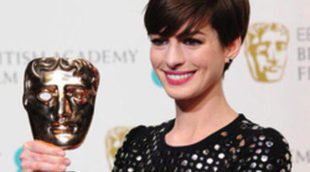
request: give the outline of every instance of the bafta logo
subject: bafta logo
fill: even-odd
[[[65,149],[72,149],[76,148],[82,143],[86,136],[91,123],[94,111],[96,97],[100,79],[98,70],[89,62],[81,58],[71,58],[49,57],[47,58],[37,58],[31,61],[28,65],[25,72],[23,102],[23,104],[28,114],[29,119],[34,139],[42,140],[59,146]]]
[[[278,23],[255,23],[250,26],[247,36],[245,40],[245,54],[250,72],[253,78],[257,81],[261,82],[270,83],[280,81],[283,77],[287,61],[288,55],[289,32],[287,28],[283,25]]]
[[[114,164],[115,156],[118,150],[122,145],[124,141],[126,134],[129,132],[130,128],[128,127],[117,127],[110,129],[107,133],[105,140],[106,144],[106,153],[108,162],[110,169],[112,169]]]

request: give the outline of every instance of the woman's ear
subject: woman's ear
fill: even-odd
[[[237,37],[236,39],[232,41],[229,45],[225,47],[225,62],[229,62],[230,60],[234,60],[237,56],[241,47],[241,37]]]

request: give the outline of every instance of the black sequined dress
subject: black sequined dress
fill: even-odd
[[[118,151],[114,165],[113,172],[198,172],[202,171],[209,172],[266,172],[287,172],[291,171],[291,156],[287,142],[281,134],[272,128],[264,128],[248,120],[244,115],[240,114],[235,120],[216,132],[204,139],[192,145],[176,147],[167,145],[164,139],[165,134],[171,130],[174,124],[174,120],[169,121],[157,126],[150,127],[140,126],[132,129],[126,137],[122,147]]]

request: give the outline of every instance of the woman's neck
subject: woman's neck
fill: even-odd
[[[214,88],[205,95],[198,97],[194,99],[183,101],[176,101],[176,118],[174,126],[170,132],[166,136],[166,143],[177,146],[178,145],[186,145],[194,143],[199,141],[215,132],[225,126],[232,121],[238,116],[236,112],[229,106],[224,96],[223,89],[222,91],[221,82],[220,85]]]

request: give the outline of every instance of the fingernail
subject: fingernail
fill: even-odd
[[[68,159],[65,159],[65,164],[68,165],[72,162]]]

